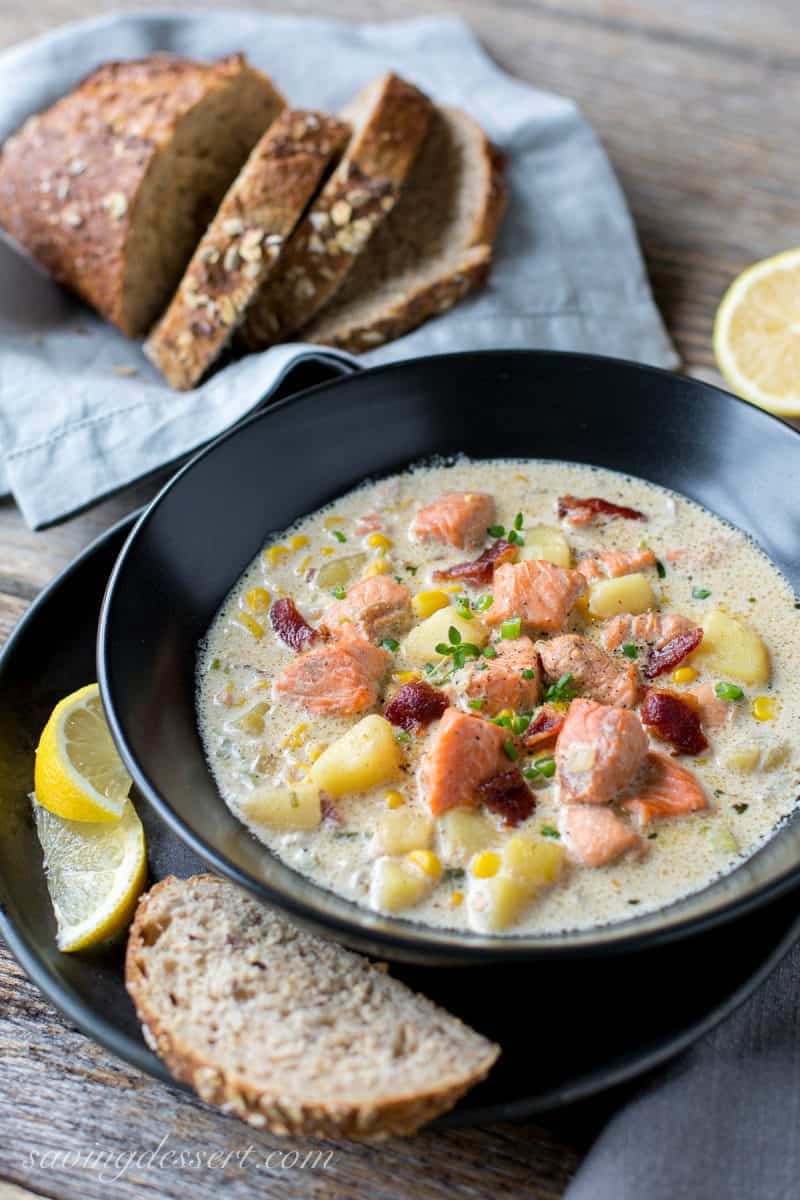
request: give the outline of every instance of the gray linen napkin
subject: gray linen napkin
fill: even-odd
[[[55,100],[100,62],[165,50],[208,60],[241,49],[296,103],[336,111],[364,81],[390,68],[413,80],[438,100],[470,110],[509,157],[510,202],[489,287],[450,313],[392,344],[361,357],[362,365],[460,349],[538,347],[585,350],[671,367],[677,360],[652,299],[630,216],[604,152],[573,101],[520,84],[497,69],[461,20],[446,16],[366,25],[238,11],[117,15],[65,28],[0,54],[0,140],[14,130],[28,114]],[[294,357],[309,352],[310,347],[280,347],[231,364],[190,395],[171,393],[138,348],[60,291],[11,248],[0,241],[0,441],[6,484],[33,528],[53,522],[203,444],[263,402]]]

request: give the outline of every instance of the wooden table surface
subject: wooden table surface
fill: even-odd
[[[799,243],[800,183],[793,146],[800,95],[800,47],[794,0],[521,0],[318,0],[273,0],[260,8],[375,20],[449,9],[466,16],[502,67],[531,83],[576,97],[602,139],[622,182],[638,226],[655,294],[687,371],[715,381],[711,343],[713,313],[729,279],[748,263]],[[70,1162],[53,1165],[45,1155],[56,1150],[147,1156],[167,1134],[171,1148],[242,1153],[250,1142],[262,1157],[280,1141],[258,1135],[131,1070],[70,1028],[27,980],[0,943],[0,1200],[36,1194],[79,1200],[92,1197],[212,1197],[222,1188],[229,1197],[321,1198],[387,1200],[516,1196],[545,1200],[561,1195],[586,1150],[595,1120],[567,1117],[393,1141],[377,1148],[337,1147],[328,1165],[303,1170],[273,1160],[269,1171],[231,1161],[203,1170],[162,1168],[146,1159],[97,1173]],[[0,501],[0,639],[5,637],[42,586],[100,531],[154,493],[153,483],[129,490],[61,528],[35,534],[28,531],[12,504]],[[0,44],[7,45],[63,22],[109,10],[104,0],[1,0]],[[116,0],[114,10],[143,8],[142,0]]]

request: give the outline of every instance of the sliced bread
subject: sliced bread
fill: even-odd
[[[196,385],[231,339],[254,295],[278,265],[282,248],[317,189],[327,167],[343,147],[351,130],[344,122],[313,111],[285,109],[255,146],[198,246],[168,310],[151,333],[144,350],[173,388],[184,390]]]
[[[368,248],[328,306],[298,334],[303,340],[336,346],[358,354],[405,334],[432,316],[444,311],[485,281],[491,262],[491,247],[505,212],[506,192],[501,157],[478,124],[458,108],[436,107],[425,141],[405,186],[400,202],[371,240]]]
[[[145,58],[106,64],[87,77],[76,89],[41,114],[31,117],[5,144],[0,155],[0,225],[63,285],[70,288],[129,336],[143,335],[166,306],[200,237],[248,153],[285,104],[267,77],[250,67],[241,54],[208,65],[164,54]]]
[[[498,1047],[375,965],[338,945],[303,931],[228,882],[207,874],[184,880],[166,878],[141,899],[129,937],[125,980],[148,1041],[177,1078],[193,1086],[202,1099],[274,1133],[347,1138],[370,1138],[413,1132],[423,1123],[451,1108],[462,1094],[486,1076],[499,1054]]]
[[[395,203],[428,128],[432,106],[426,95],[394,74],[386,74],[363,89],[340,115],[353,126],[353,137],[341,161],[291,238],[278,268],[250,305],[239,338],[248,349],[260,349],[289,337],[310,320],[336,292]]]

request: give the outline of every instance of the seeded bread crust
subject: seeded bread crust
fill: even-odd
[[[130,934],[126,962],[126,984],[149,1044],[178,1079],[191,1085],[202,1099],[256,1126],[283,1135],[370,1139],[409,1133],[452,1107],[467,1090],[486,1076],[499,1055],[499,1048],[359,955],[301,930],[229,883],[208,874],[185,880],[166,878],[141,899]]]
[[[390,72],[366,87],[341,114],[354,125],[354,135],[341,161],[288,244],[279,268],[251,304],[239,334],[242,345],[254,351],[286,339],[311,320],[337,291],[374,233],[394,206],[425,135],[433,108],[429,99],[415,87]]]
[[[325,171],[348,139],[351,128],[342,121],[317,112],[285,109],[257,144],[224,199],[212,223],[201,240],[169,308],[150,335],[144,350],[174,389],[185,390],[195,386],[229,342],[258,289],[276,268],[284,245],[318,187]]]
[[[5,144],[0,155],[0,225],[48,271],[131,337],[144,334],[166,305],[199,238],[248,152],[285,104],[267,77],[250,67],[242,55],[233,55],[209,65],[167,55],[153,55],[144,59],[107,63],[84,79],[76,89],[40,114],[29,118]],[[174,228],[162,227],[174,217]]]
[[[503,158],[477,123],[461,110],[436,106],[426,139],[407,181],[400,202],[376,234],[369,248],[332,301],[299,335],[306,341],[334,346],[356,354],[364,352],[404,335],[435,315],[442,313],[485,283],[490,270],[493,244],[503,219],[507,201]]]

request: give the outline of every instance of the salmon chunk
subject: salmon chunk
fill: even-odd
[[[541,659],[545,682],[554,683],[565,674],[572,675],[574,687],[581,695],[604,704],[630,708],[636,704],[639,690],[638,674],[635,664],[627,659],[613,658],[586,638],[578,635],[562,635],[546,641],[537,642],[536,649]]]
[[[477,547],[485,540],[488,527],[493,524],[495,513],[495,504],[492,496],[482,492],[449,492],[443,494],[431,503],[418,511],[411,524],[410,533],[413,539],[420,542],[437,542],[461,549]]]
[[[569,804],[563,807],[560,819],[560,828],[568,850],[577,861],[584,866],[594,868],[602,866],[616,860],[628,851],[641,844],[640,838],[624,821],[609,808],[592,805]]]
[[[629,710],[600,704],[590,700],[576,699],[572,703],[557,742],[555,755],[561,800],[565,803],[605,804],[630,782],[643,763],[648,750],[648,740],[638,716]]]
[[[717,697],[711,684],[706,683],[692,686],[677,694],[696,707],[702,726],[712,730],[718,730],[726,724],[734,711],[735,703]]]
[[[587,556],[579,561],[576,568],[589,583],[601,578],[616,578],[655,565],[656,557],[652,550],[647,549],[633,552],[610,550]]]
[[[520,618],[525,631],[560,632],[573,606],[586,589],[586,582],[579,572],[558,566],[546,561],[526,560],[516,564],[503,564],[494,573],[493,603],[483,618],[488,625],[496,625],[513,618]]]
[[[302,654],[289,664],[275,681],[276,695],[287,699],[313,714],[339,716],[352,716],[373,707],[377,701],[379,684],[392,658],[387,651],[361,638],[351,637],[322,645]]]
[[[541,687],[541,671],[538,656],[532,642],[526,636],[517,639],[500,641],[495,647],[497,657],[487,661],[483,659],[472,668],[466,686],[466,695],[474,700],[482,701],[481,712],[488,716],[494,716],[506,708],[518,711],[530,711],[538,705]]]
[[[627,642],[640,642],[654,645],[659,649],[678,635],[688,633],[696,627],[696,623],[689,618],[678,613],[662,614],[647,612],[638,615],[622,614],[610,620],[603,630],[603,643],[606,649],[612,650]]]
[[[676,762],[672,757],[651,751],[647,757],[647,771],[642,783],[631,795],[623,801],[623,805],[633,816],[640,826],[645,827],[654,820],[688,814],[708,807],[707,798],[697,778],[690,770]]]
[[[393,634],[404,632],[411,620],[411,595],[409,589],[389,576],[381,575],[364,579],[350,588],[343,599],[333,601],[324,611],[320,623],[323,632],[334,638],[356,635],[369,641],[378,642]]]
[[[478,792],[480,785],[509,768],[509,760],[502,747],[509,736],[508,731],[481,718],[450,707],[445,712],[432,737],[430,745],[423,758],[420,770],[420,779],[423,792],[433,815],[438,816],[455,807],[475,805],[479,799]]]

